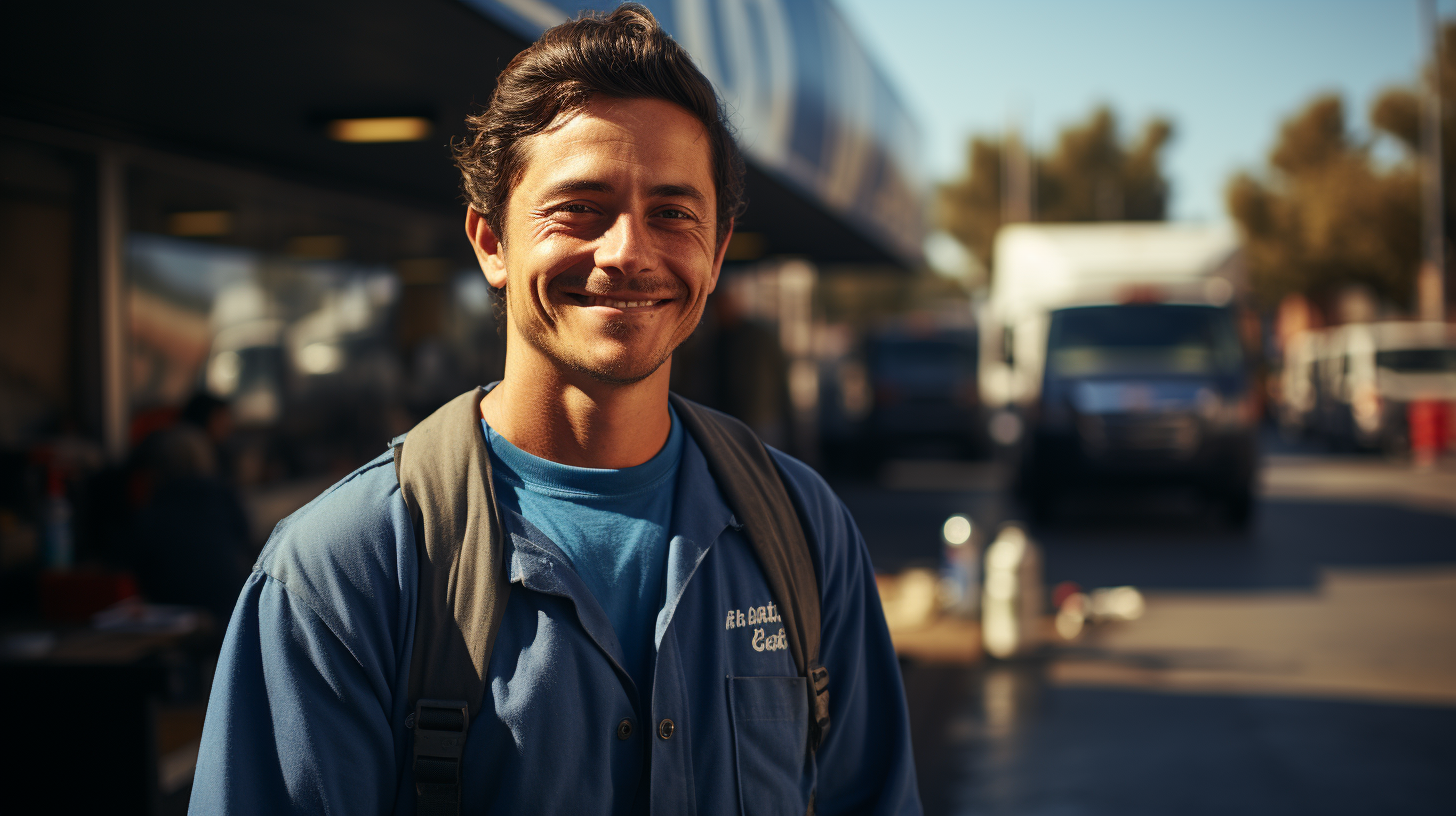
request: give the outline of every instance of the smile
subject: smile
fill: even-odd
[[[651,307],[666,302],[666,299],[621,300],[604,296],[597,296],[569,293],[570,297],[582,305],[590,307],[606,307],[618,309],[630,309]]]

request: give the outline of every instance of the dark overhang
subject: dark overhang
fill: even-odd
[[[140,5],[98,2],[25,4],[13,8],[0,36],[0,115],[179,154],[259,170],[272,175],[444,213],[459,212],[458,176],[450,162],[448,144],[464,135],[463,117],[490,97],[495,76],[526,41],[478,11],[453,0],[350,0],[204,4],[172,1]],[[758,236],[754,253],[797,254],[828,262],[905,264],[907,257],[771,170],[753,166],[749,175],[750,208],[738,228]],[[330,137],[331,121],[370,117],[416,117],[428,123],[430,132],[420,141],[347,143]]]

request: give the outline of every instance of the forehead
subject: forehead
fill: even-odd
[[[522,141],[523,174],[512,195],[533,193],[571,181],[605,182],[614,186],[638,184],[653,186],[676,184],[692,185],[706,196],[714,196],[710,138],[701,122],[684,108],[661,99],[622,99],[595,97],[580,111],[562,117],[549,128]]]

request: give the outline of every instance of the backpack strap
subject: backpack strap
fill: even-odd
[[[728,415],[670,394],[671,404],[705,456],[716,485],[739,520],[762,569],[783,620],[790,650],[800,673],[808,679],[810,721],[809,750],[816,751],[829,727],[828,673],[819,660],[821,625],[820,591],[812,553],[801,522],[779,472],[762,442],[746,424]]]
[[[413,760],[419,816],[457,816],[460,806],[461,758],[469,723],[478,713],[485,696],[490,654],[509,595],[508,566],[504,562],[504,539],[494,494],[489,455],[482,429],[479,404],[486,390],[478,388],[446,403],[393,444],[396,472],[415,533],[418,568],[416,621],[409,678],[410,722],[414,732]]]

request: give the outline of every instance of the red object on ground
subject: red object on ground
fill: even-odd
[[[1060,609],[1065,600],[1072,595],[1082,591],[1081,587],[1076,583],[1071,581],[1063,581],[1054,588],[1052,594],[1052,605],[1054,609]]]
[[[130,574],[87,570],[70,571],[46,571],[40,577],[40,597],[41,611],[45,618],[59,622],[78,622],[89,620],[94,614],[138,593],[136,582]]]
[[[1419,461],[1431,461],[1448,446],[1450,440],[1449,411],[1444,403],[1432,400],[1416,400],[1408,404],[1408,424],[1412,455]]]

